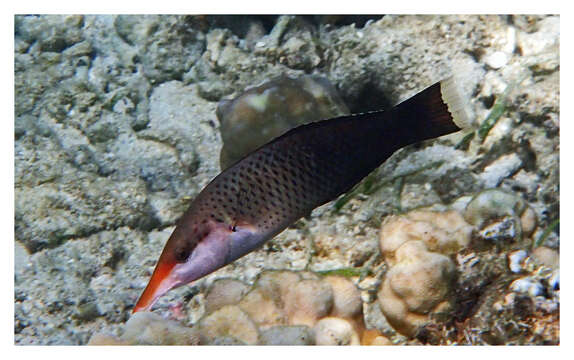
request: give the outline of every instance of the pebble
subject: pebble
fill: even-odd
[[[497,51],[487,57],[486,56],[485,62],[488,66],[494,69],[498,69],[501,68],[507,64],[508,60],[508,55],[505,53],[501,51]]]
[[[546,266],[550,267],[554,269],[559,268],[559,255],[557,251],[548,247],[544,246],[540,246],[533,251],[532,256],[541,263]]]
[[[313,345],[314,343],[313,335],[310,328],[306,326],[275,326],[261,332],[261,343],[267,345]]]
[[[523,260],[527,257],[527,252],[524,250],[520,250],[513,252],[508,256],[509,260],[509,266],[510,270],[514,273],[520,273],[522,270],[522,264]]]
[[[544,297],[538,297],[534,299],[534,302],[535,308],[549,314],[552,313],[557,312],[559,309],[559,303],[553,300],[542,298]]]
[[[30,266],[30,255],[28,251],[23,244],[18,241],[14,241],[14,269],[16,274],[23,272],[26,268]]]
[[[328,317],[320,320],[313,329],[317,345],[360,345],[359,337],[351,324],[345,319],[333,317]]]
[[[512,54],[515,50],[516,46],[516,28],[512,26],[509,26],[507,30],[507,42],[504,46],[502,50],[508,54]]]
[[[479,177],[484,180],[485,188],[493,188],[497,187],[502,180],[510,176],[514,173],[520,168],[522,164],[521,160],[516,153],[510,153],[512,154],[505,155],[501,157],[485,168],[483,173]]]
[[[522,278],[514,281],[510,286],[511,290],[519,293],[523,293],[528,294],[532,296],[539,296],[543,295],[544,288],[540,283],[532,281],[532,279],[528,278]]]
[[[549,281],[549,283],[552,289],[556,290],[560,288],[560,275],[559,270],[556,270],[553,274]]]

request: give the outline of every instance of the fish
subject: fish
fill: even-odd
[[[314,122],[294,128],[250,153],[217,175],[193,200],[188,209],[178,221],[161,254],[149,282],[134,307],[133,312],[150,310],[158,298],[170,290],[200,279],[258,248],[315,208],[335,199],[352,188],[398,150],[408,145],[450,134],[470,127],[472,123],[464,98],[459,91],[455,77],[451,76],[434,84],[390,109],[338,117]]]

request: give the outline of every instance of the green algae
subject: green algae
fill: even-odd
[[[349,278],[352,277],[356,277],[362,275],[363,270],[362,269],[350,268],[338,268],[340,269],[336,269],[321,271],[317,271],[316,273],[322,276],[328,276],[332,275],[341,276]]]
[[[544,243],[546,239],[556,228],[559,224],[560,220],[559,217],[552,222],[550,224],[539,238],[535,241],[533,243],[532,249],[534,249],[544,244]]]
[[[483,122],[477,131],[478,137],[482,143],[490,131],[498,121],[505,112],[507,108],[507,104],[506,97],[508,88],[502,96],[498,97],[492,109],[487,117]]]
[[[498,96],[496,96],[496,100],[491,110],[486,119],[485,119],[477,130],[477,134],[479,138],[481,143],[484,141],[490,131],[496,124],[502,115],[508,110],[508,106],[509,96],[512,91],[524,81],[527,77],[531,75],[530,72],[524,72],[518,79],[507,86],[503,93]]]

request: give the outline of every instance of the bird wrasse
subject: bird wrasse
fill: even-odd
[[[256,249],[300,218],[349,190],[399,149],[410,144],[452,133],[469,126],[470,120],[452,76],[435,84],[388,110],[344,116],[300,126],[289,131],[252,152],[219,174],[200,192],[177,223],[161,254],[151,278],[133,311],[149,310],[158,298],[170,290],[201,278]]]

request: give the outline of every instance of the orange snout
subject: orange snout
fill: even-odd
[[[170,275],[176,263],[171,261],[166,261],[160,258],[160,259],[155,269],[149,282],[134,308],[133,313],[143,310],[149,310],[156,300],[176,285],[175,280]]]

